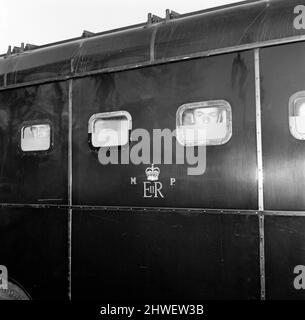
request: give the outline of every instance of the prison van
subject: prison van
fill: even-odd
[[[147,23],[96,34],[85,31],[81,37],[41,46],[29,44],[11,48],[0,59],[0,264],[5,272],[1,273],[0,299],[103,299],[108,301],[118,299],[304,299],[305,294],[301,271],[305,263],[305,31],[299,18],[303,7],[300,0],[273,0],[269,1],[249,1],[188,14],[179,14],[167,9],[165,19],[149,13]],[[157,130],[175,132],[170,149],[163,134],[160,151],[152,158],[152,140],[145,153],[138,144]],[[193,128],[202,128],[205,132],[204,144],[201,136],[186,134]],[[193,162],[187,161],[188,151],[193,151]],[[184,152],[177,162],[176,149]],[[115,163],[109,160],[116,156],[122,160]],[[138,140],[136,134],[140,129],[143,134]],[[173,162],[163,160],[172,156]]]

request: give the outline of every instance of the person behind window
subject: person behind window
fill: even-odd
[[[195,123],[198,125],[214,124],[221,123],[223,122],[223,118],[222,114],[223,114],[221,109],[216,107],[212,107],[210,108],[205,108],[195,109],[194,111],[194,115]]]

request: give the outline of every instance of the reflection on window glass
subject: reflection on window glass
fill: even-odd
[[[123,146],[129,143],[129,132],[131,129],[131,118],[130,114],[124,111],[117,112],[103,113],[93,115],[89,121],[89,131],[92,135],[91,139],[93,147],[97,148],[102,147],[108,147]]]
[[[46,151],[50,149],[51,143],[51,129],[49,124],[39,124],[35,125],[23,126],[21,130],[21,150],[25,152],[34,151]]]
[[[303,92],[298,92],[295,94],[290,98],[289,107],[289,121],[290,129],[291,133],[296,139],[303,140],[305,139],[305,91],[301,91]]]
[[[230,138],[232,133],[231,114],[231,108],[228,102],[221,100],[216,101],[212,101],[192,103],[183,105],[178,109],[177,116],[177,140],[183,145],[218,145],[226,143]]]

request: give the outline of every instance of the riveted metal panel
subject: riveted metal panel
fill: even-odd
[[[291,96],[297,92],[305,89],[304,83],[305,79],[305,42],[293,44],[260,49],[261,75],[262,125],[264,181],[264,194],[265,210],[298,211],[305,211],[305,199],[304,195],[305,183],[305,144],[303,140],[298,140],[291,135],[289,128],[289,100]]]
[[[305,266],[305,257],[304,253],[305,247],[305,217],[265,216],[265,239],[266,271],[266,298],[274,300],[284,299],[285,300],[305,300],[305,293],[304,289],[300,288],[298,284],[304,285],[304,274],[300,274],[300,271],[294,272],[296,266]],[[298,281],[297,276],[301,276]],[[295,280],[297,285],[295,288]]]
[[[259,270],[259,240],[258,217],[246,215],[225,215],[220,213],[214,215],[195,213],[190,214],[186,212],[182,213],[139,211],[109,211],[97,210],[91,211],[73,210],[72,285],[72,295],[73,299],[135,299],[259,299],[260,293]]]
[[[68,140],[68,89],[66,83],[61,82],[32,87],[23,88],[2,92],[0,94],[0,202],[5,203],[21,203],[44,204],[52,203],[67,204],[67,190],[68,186],[67,177],[67,158],[68,154],[67,150]],[[52,150],[46,154],[36,153],[26,154],[19,149],[21,136],[20,131],[21,124],[26,121],[28,123],[46,121],[51,124],[53,133]]]
[[[68,259],[67,255],[68,251],[67,232],[67,210],[62,209],[26,208],[0,208],[0,258],[1,264],[6,266],[8,270],[9,281],[25,289],[32,299],[37,300],[63,300],[68,299]]]
[[[78,205],[186,207],[236,209],[257,209],[256,150],[255,119],[255,85],[253,52],[243,52],[158,66],[99,76],[94,76],[77,80],[73,84],[73,156],[73,204]],[[224,99],[230,103],[232,110],[232,137],[226,144],[217,146],[207,146],[206,172],[202,175],[192,176],[187,174],[187,168],[191,165],[161,164],[159,180],[163,185],[164,198],[143,198],[143,183],[146,179],[145,171],[148,165],[135,165],[131,163],[127,165],[102,165],[98,159],[98,153],[91,150],[88,143],[88,120],[95,113],[124,110],[131,114],[134,128],[145,128],[152,137],[153,129],[167,129],[174,130],[176,126],[176,110],[185,103]],[[176,178],[175,186],[170,185],[170,178]],[[131,178],[136,178],[137,184],[131,184]],[[175,159],[175,148],[173,148],[173,159]],[[130,148],[134,147],[136,143],[132,142]]]

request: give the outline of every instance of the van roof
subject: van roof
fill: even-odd
[[[280,41],[284,42],[305,40],[305,30],[294,28],[295,13],[293,9],[300,4],[300,0],[261,0],[259,1],[246,1],[229,5],[181,15],[168,11],[166,20],[150,15],[148,22],[124,28],[93,34],[86,32],[85,36],[36,47],[28,45],[27,50],[19,50],[18,53],[0,55],[0,87],[8,86],[33,81],[86,73],[96,70],[115,70],[129,66],[134,67],[145,64],[170,61],[180,58],[189,58],[209,54],[213,52],[223,52],[227,49],[236,47],[259,46],[266,44],[274,44]]]

